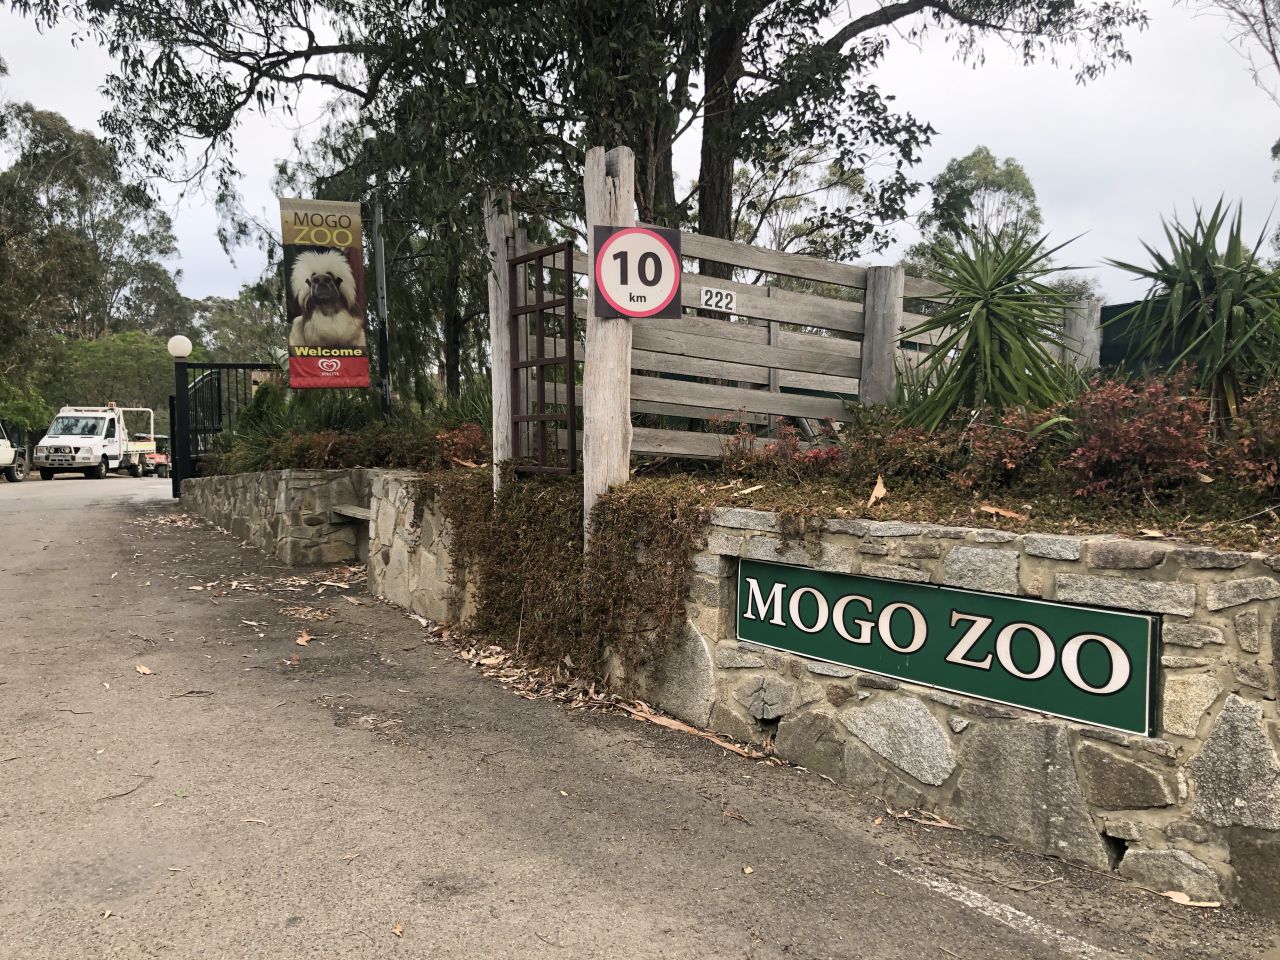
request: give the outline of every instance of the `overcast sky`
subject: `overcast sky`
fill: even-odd
[[[1083,234],[1060,258],[1099,276],[1108,301],[1131,300],[1142,291],[1121,272],[1099,266],[1101,259],[1142,260],[1139,239],[1159,240],[1161,215],[1190,212],[1193,202],[1212,204],[1220,196],[1244,202],[1247,228],[1257,235],[1272,212],[1278,194],[1268,150],[1280,135],[1280,109],[1254,84],[1239,53],[1226,42],[1223,23],[1161,0],[1148,4],[1152,27],[1132,40],[1134,59],[1087,86],[1077,86],[1069,69],[1042,65],[1026,68],[1002,48],[990,47],[987,65],[975,70],[953,61],[950,49],[937,37],[918,48],[898,40],[874,82],[939,131],[916,174],[926,180],[953,158],[981,144],[1021,162],[1034,183],[1048,230],[1060,241]],[[3,83],[8,96],[61,112],[77,125],[95,130],[104,102],[98,90],[111,62],[95,47],[72,48],[67,31],[44,37],[8,12],[0,12],[0,54],[9,64],[11,76]],[[230,295],[260,272],[262,259],[255,248],[239,250],[233,265],[215,241],[216,213],[199,194],[182,199],[172,210],[181,253],[182,289],[188,296]],[[270,224],[276,217],[270,181],[276,160],[290,155],[296,122],[255,117],[243,130],[238,142],[246,207]],[[914,239],[909,229],[902,230],[904,244]],[[892,251],[875,261],[894,259]]]

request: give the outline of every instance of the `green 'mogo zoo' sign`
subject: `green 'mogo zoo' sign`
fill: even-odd
[[[911,682],[1142,735],[1150,735],[1154,725],[1152,692],[1155,679],[1156,618],[1130,613],[820,571],[743,559],[739,567],[737,636],[743,640]]]

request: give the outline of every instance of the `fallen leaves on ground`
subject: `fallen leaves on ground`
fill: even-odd
[[[883,476],[878,475],[873,489],[868,499],[867,506],[869,508],[873,506],[879,501],[883,499],[887,496],[888,490],[884,483]]]
[[[1166,891],[1159,895],[1181,905],[1198,908],[1215,909],[1221,907],[1221,903],[1217,901],[1196,901],[1186,894],[1179,891]]]
[[[1030,517],[1026,514],[989,504],[981,504],[980,511],[993,515],[1029,523]]]
[[[154,675],[153,671],[149,668],[142,664],[137,664],[134,669],[139,675],[148,676]]]
[[[553,669],[531,666],[520,662],[507,650],[495,644],[483,645],[463,636],[456,646],[453,642],[453,635],[446,625],[425,620],[416,614],[408,614],[409,618],[422,623],[429,633],[427,642],[454,646],[455,656],[525,699],[557,701],[572,710],[624,712],[636,720],[650,723],[697,737],[745,758],[779,764],[783,762],[772,756],[770,745],[766,744],[763,749],[739,744],[659,712],[642,701],[627,701],[590,681],[570,673],[564,668],[573,666],[569,657]]]
[[[404,933],[404,927],[400,924],[396,924],[391,928],[391,932],[397,937],[402,938]]]
[[[750,866],[744,866],[741,871],[746,875],[750,875],[754,873],[754,869]]]
[[[302,646],[307,646],[314,637],[308,632],[308,631],[304,630],[300,631],[295,641],[296,644]]]

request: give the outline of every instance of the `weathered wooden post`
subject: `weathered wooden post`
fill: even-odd
[[[895,399],[898,373],[895,358],[896,348],[903,316],[904,268],[900,264],[889,266],[868,267],[864,312],[864,326],[861,360],[862,364],[859,396],[863,405],[890,404]]]
[[[510,308],[509,272],[508,263],[513,222],[510,213],[503,210],[510,200],[490,192],[485,202],[485,228],[491,266],[488,282],[492,405],[493,483],[495,491],[499,484],[499,465],[512,457],[512,408],[511,347],[508,323]]]
[[[1082,370],[1095,370],[1100,364],[1102,302],[1098,300],[1085,300],[1068,305],[1064,311],[1064,320],[1062,360]]]
[[[584,182],[586,230],[589,248],[588,267],[590,292],[585,336],[590,349],[584,368],[583,397],[583,467],[585,527],[589,539],[591,513],[596,500],[613,486],[628,480],[632,437],[630,417],[630,378],[632,339],[632,319],[599,319],[594,274],[595,251],[594,226],[635,227],[634,174],[634,155],[628,147],[617,147],[607,152],[600,146],[587,151]]]

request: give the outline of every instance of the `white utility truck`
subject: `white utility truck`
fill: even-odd
[[[147,437],[154,438],[154,412],[148,408],[123,408],[109,403],[102,407],[63,407],[35,449],[34,464],[42,480],[50,480],[58,473],[80,472],[89,479],[103,479],[109,471],[126,470],[131,476],[140,477],[144,472],[147,454],[156,451],[155,440],[131,440],[125,424],[125,413],[145,415],[148,421]]]
[[[0,424],[0,472],[8,482],[20,482],[26,478],[26,450],[24,446],[17,446],[7,437],[2,424]]]

